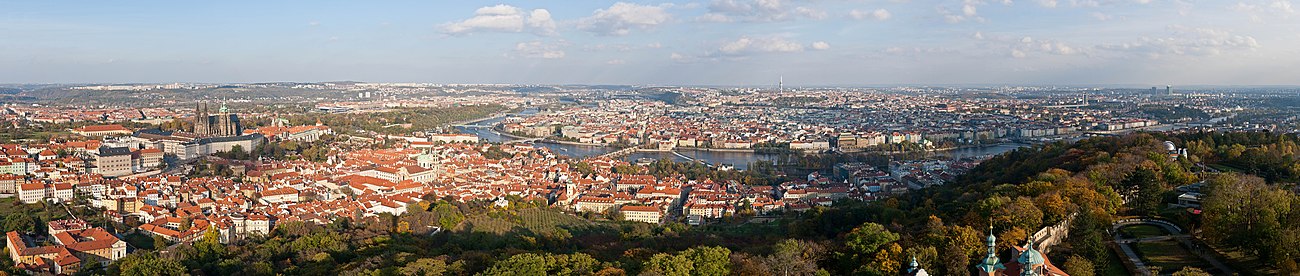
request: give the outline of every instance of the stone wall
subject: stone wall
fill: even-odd
[[[1063,241],[1069,236],[1070,224],[1078,213],[1073,213],[1057,224],[1045,227],[1034,233],[1030,238],[1034,244],[1034,248],[1046,254],[1050,252],[1051,248]]]

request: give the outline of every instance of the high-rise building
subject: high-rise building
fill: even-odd
[[[1166,86],[1166,91],[1165,91],[1167,95],[1172,95],[1173,93],[1171,84]]]
[[[242,126],[237,115],[229,113],[228,109],[223,102],[217,114],[210,114],[207,103],[201,103],[196,106],[196,112],[194,118],[194,133],[200,137],[217,137],[238,136],[242,134]]]

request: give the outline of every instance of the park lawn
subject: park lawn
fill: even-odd
[[[1122,228],[1119,231],[1123,233],[1134,238],[1142,238],[1169,235],[1163,228],[1157,226],[1149,225],[1136,225]]]
[[[128,235],[123,236],[123,240],[136,249],[152,250],[156,249],[154,245],[154,240],[151,236],[144,234],[138,233],[126,234]]]
[[[1155,266],[1160,267],[1162,271],[1172,272],[1182,268],[1192,266],[1204,269],[1213,269],[1213,267],[1186,249],[1177,240],[1166,240],[1162,241],[1140,242],[1134,245],[1136,249],[1148,266]]]

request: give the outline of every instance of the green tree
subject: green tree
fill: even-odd
[[[644,272],[653,273],[658,275],[671,276],[690,276],[694,265],[691,259],[683,255],[674,255],[666,253],[659,253],[654,255],[644,263]]]
[[[899,235],[889,231],[882,225],[871,222],[867,222],[849,232],[845,238],[845,243],[850,252],[859,256],[864,256],[876,252],[880,246],[896,241],[900,238]]]
[[[109,267],[109,275],[140,276],[159,276],[188,275],[185,268],[181,263],[171,259],[163,258],[152,252],[138,252],[140,253],[131,254],[116,261]]]
[[[1146,168],[1139,168],[1129,174],[1122,183],[1123,187],[1131,191],[1132,197],[1130,204],[1132,208],[1140,214],[1147,215],[1153,215],[1159,212],[1161,201],[1161,197],[1165,189],[1159,178],[1153,170]]]
[[[1227,175],[1218,175],[1208,182],[1208,191],[1203,201],[1205,234],[1208,239],[1221,242],[1247,250],[1264,259],[1278,264],[1288,256],[1298,256],[1295,225],[1284,220],[1288,217],[1294,217],[1292,206],[1300,205],[1296,200],[1294,194],[1265,184],[1263,179],[1251,176]]]
[[[507,259],[496,263],[490,268],[479,275],[589,275],[600,269],[600,262],[588,255],[583,253],[567,254],[546,254],[525,253],[514,255]]]
[[[725,247],[715,246],[699,246],[680,252],[679,255],[685,256],[694,266],[691,271],[691,275],[708,276],[721,276],[730,274],[730,257],[731,251]]]
[[[28,232],[35,232],[37,223],[37,219],[26,213],[12,213],[5,217],[4,224],[4,231],[7,232],[11,231]]]
[[[166,248],[168,243],[167,243],[166,239],[162,238],[162,237],[157,235],[153,235],[152,237],[153,243],[153,247],[152,249],[156,250],[160,250]]]
[[[1064,266],[1064,270],[1068,275],[1075,276],[1091,276],[1095,275],[1096,268],[1091,261],[1086,258],[1077,255],[1073,255],[1066,259]]]
[[[444,260],[431,258],[421,258],[406,265],[399,269],[399,272],[403,275],[442,275],[447,271],[448,267]]]

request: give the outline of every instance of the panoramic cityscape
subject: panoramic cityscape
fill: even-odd
[[[1,275],[1300,275],[1300,78],[1294,77],[1300,63],[1300,17],[1286,0],[1209,3],[1182,1],[846,1],[719,0],[671,2],[231,3],[87,3],[3,2],[0,19],[0,120],[0,231],[5,232]]]

